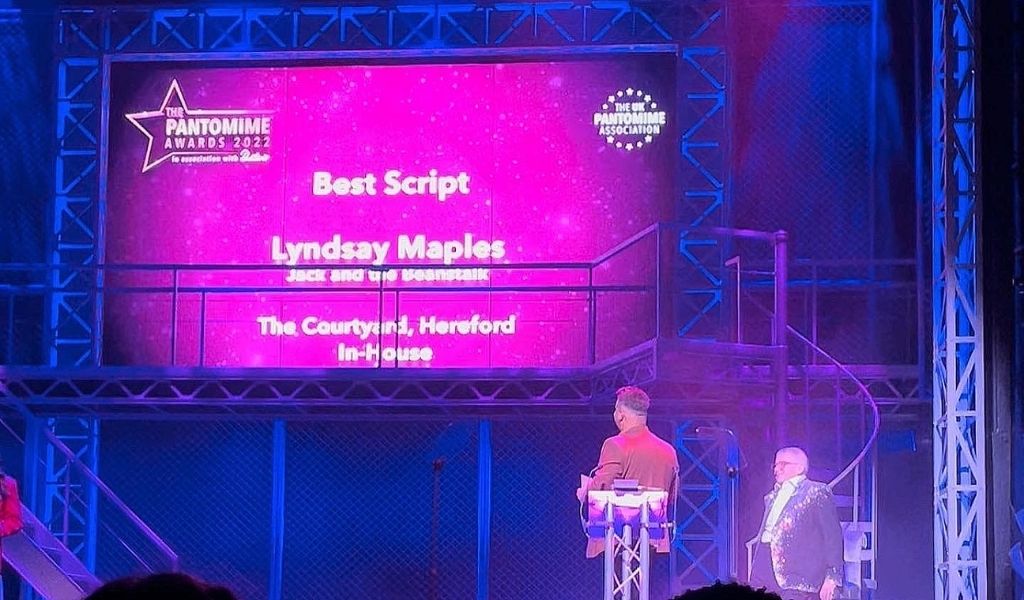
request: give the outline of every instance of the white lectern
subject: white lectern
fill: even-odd
[[[670,539],[670,523],[668,517],[668,494],[665,490],[646,489],[636,490],[589,491],[588,496],[586,527],[588,538],[604,540],[604,600],[632,600],[634,586],[638,593],[637,600],[649,600],[650,590],[650,546],[654,543]],[[619,559],[618,570],[615,563],[617,554]]]

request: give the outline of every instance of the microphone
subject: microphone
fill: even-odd
[[[708,434],[719,434],[723,433],[728,435],[734,439],[737,439],[736,435],[731,429],[723,427],[713,426],[699,426],[695,428],[695,432],[699,435]]]

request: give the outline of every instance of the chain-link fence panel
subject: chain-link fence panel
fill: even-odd
[[[290,423],[287,429],[283,597],[292,600],[350,597],[420,599],[463,599],[476,597],[477,479],[477,424],[472,421],[393,421],[381,422]]]
[[[873,232],[869,163],[869,103],[871,88],[871,9],[869,4],[820,6],[776,3],[750,6],[730,13],[738,30],[744,32],[736,52],[734,123],[733,225],[766,230],[784,229],[792,234],[793,256],[807,258],[869,258]]]
[[[9,365],[39,365],[44,363],[44,294],[30,291],[18,283],[6,289],[0,289],[0,364]],[[4,288],[3,281],[3,266],[0,264],[0,288]]]
[[[100,429],[100,476],[137,514],[181,556],[181,569],[205,579],[229,585],[241,600],[256,600],[267,597],[271,545],[270,538],[272,427],[268,422],[222,421],[104,421]],[[103,579],[143,571],[124,548],[114,533],[102,527],[98,529],[97,572]]]
[[[896,83],[888,64],[890,51],[884,11],[874,25],[871,2],[809,3],[756,1],[730,13],[733,35],[732,136],[732,226],[765,230],[786,230],[789,234],[789,322],[844,362],[912,364],[917,361],[918,307],[912,243],[915,238],[913,198],[890,175],[909,168]],[[755,286],[758,270],[768,262],[736,252],[742,257],[744,296],[739,302],[747,318],[752,312],[745,304],[750,297],[771,303],[772,289]],[[746,342],[762,343],[768,330],[752,328],[757,323],[745,318]],[[725,278],[734,278],[737,271],[726,269]],[[738,320],[727,301],[731,321]]]
[[[0,266],[0,364],[42,364],[44,299],[39,287],[45,280],[45,271],[4,268],[5,263],[43,263],[45,258],[47,214],[50,204],[53,138],[53,110],[44,107],[52,106],[51,15],[0,9],[0,146],[6,149],[0,164]]]
[[[479,421],[405,420],[322,422],[298,421],[287,423],[285,441],[282,597],[291,600],[340,597],[353,589],[368,597],[464,600],[477,593]],[[145,421],[105,421],[101,426],[101,474],[105,482],[181,556],[182,570],[232,587],[243,600],[267,598],[271,585],[272,424],[268,422],[187,421],[160,423]],[[492,513],[488,586],[491,598],[592,598],[600,594],[603,562],[584,558],[585,542],[574,492],[579,476],[594,467],[603,440],[616,432],[609,416],[579,420],[500,420],[492,422]],[[98,521],[98,574],[104,578],[167,568],[152,554],[134,550],[146,545],[137,532],[117,524],[124,518],[102,501]],[[668,556],[657,555],[652,562],[652,597],[667,597],[670,589]],[[674,425],[659,417],[651,422],[653,431],[671,441]],[[684,453],[679,456],[686,469],[695,468]]]
[[[25,426],[24,419],[9,407],[4,407],[0,412],[0,466],[4,473],[15,478],[23,487],[24,475],[24,448]],[[26,493],[22,491],[22,497]]]
[[[0,164],[0,205],[3,209],[4,236],[0,236],[0,262],[42,262],[44,258],[46,215],[52,183],[50,179],[53,132],[53,123],[52,98],[51,30],[53,16],[0,9],[0,95],[0,143],[6,150]]]

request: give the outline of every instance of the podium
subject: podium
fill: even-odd
[[[668,516],[668,493],[663,489],[592,491],[588,493],[586,529],[588,538],[604,540],[604,600],[650,600],[650,549],[652,544],[664,540],[670,541],[671,525]]]

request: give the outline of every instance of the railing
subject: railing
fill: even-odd
[[[40,515],[52,533],[72,552],[86,541],[70,537],[67,525],[72,519],[71,513],[87,514],[90,494],[94,489],[97,494],[96,510],[103,515],[98,520],[98,533],[108,542],[105,553],[97,565],[96,572],[102,578],[123,576],[139,572],[179,571],[179,557],[160,536],[147,525],[131,508],[70,449],[46,427],[37,427],[43,438],[44,451],[35,453],[38,473],[46,473],[48,469],[44,457],[48,454],[57,457],[55,473],[60,480],[45,482],[50,485],[56,485],[62,496],[60,504],[62,510]],[[5,420],[0,419],[0,424],[19,444],[26,445],[25,439]],[[27,411],[19,407],[29,423],[34,419]]]
[[[817,360],[806,361],[801,367],[805,369],[815,366],[821,358],[835,370],[836,374],[854,386],[858,393],[851,396],[858,408],[870,411],[871,429],[869,433],[861,429],[862,446],[856,456],[846,464],[829,484],[832,488],[845,479],[852,472],[859,473],[859,469],[874,446],[880,430],[880,413],[876,400],[867,387],[851,370],[832,355],[791,325],[785,324],[787,335],[793,337],[803,345],[805,349],[815,356]],[[755,299],[751,299],[751,305],[762,313],[772,317],[775,315]],[[842,388],[841,382],[837,381],[834,388],[838,391]],[[844,430],[839,428],[836,433],[840,433]],[[866,420],[862,417],[861,424]]]
[[[690,229],[678,224],[653,224],[589,262],[477,265],[493,273],[494,279],[483,284],[392,282],[385,278],[409,268],[435,272],[452,267],[435,264],[352,265],[350,269],[366,271],[363,284],[346,283],[341,287],[315,283],[282,285],[282,279],[292,267],[273,265],[109,265],[74,267],[31,264],[0,264],[0,364],[46,364],[44,320],[51,319],[82,319],[84,327],[102,327],[102,316],[74,314],[74,306],[65,313],[46,316],[49,296],[62,291],[52,286],[53,274],[87,274],[102,310],[104,297],[116,301],[129,295],[162,295],[169,301],[164,318],[172,330],[165,337],[162,364],[207,364],[205,353],[191,347],[186,362],[184,344],[208,339],[183,330],[185,316],[196,318],[191,327],[205,328],[211,297],[250,294],[330,294],[336,299],[376,294],[376,321],[390,320],[394,308],[425,294],[526,294],[558,293],[578,296],[580,309],[573,317],[585,335],[576,352],[579,366],[586,366],[613,355],[646,334],[675,335],[682,313],[701,312],[706,297],[689,298],[679,290],[680,277],[706,280],[708,294],[719,293],[720,303],[708,302],[709,318],[714,324],[711,340],[770,346],[777,335],[773,319],[763,319],[745,303],[752,297],[774,304],[777,260],[772,251],[772,233],[725,229]],[[912,364],[919,362],[914,342],[919,318],[912,260],[823,261],[789,260],[787,323],[808,332],[808,338],[848,362],[880,364]],[[651,318],[634,337],[615,343],[605,326],[626,311],[635,323],[638,311],[625,309],[627,298],[641,305]],[[890,344],[871,344],[894,326],[905,327],[897,338],[908,341],[897,349]],[[723,255],[721,260],[685,260],[687,253],[707,250]],[[643,264],[648,271],[633,272],[621,266]],[[811,362],[820,358],[811,353],[795,359]],[[895,315],[888,320],[871,318],[871,314]],[[692,305],[683,312],[678,307],[688,302]],[[700,245],[705,238],[714,248]],[[720,268],[707,271],[716,261]],[[835,318],[841,308],[845,317]]]
[[[856,386],[858,392],[854,397],[858,402],[858,406],[870,410],[871,429],[865,438],[862,431],[863,446],[856,456],[830,481],[829,486],[833,488],[853,472],[855,482],[859,481],[859,471],[868,455],[873,449],[880,430],[880,412],[876,401],[866,386],[851,372],[849,368],[838,361],[833,356],[792,327],[787,326],[789,333],[830,364],[851,383]],[[857,521],[857,502],[854,502],[854,520]]]
[[[849,538],[858,544],[866,544],[870,550],[864,560],[869,563],[870,578],[874,578],[878,539],[875,511],[877,506],[877,483],[874,459],[868,462],[874,451],[880,428],[880,413],[876,401],[865,385],[845,366],[794,328],[788,327],[790,335],[830,364],[837,378],[835,383],[836,399],[833,407],[835,411],[835,446],[842,449],[842,434],[848,431],[842,412],[844,405],[860,413],[858,433],[862,446],[853,458],[848,460],[830,480],[827,485],[839,495],[840,491],[848,492],[849,504],[841,501],[840,506],[850,508],[847,528],[843,536],[854,534]],[[753,547],[757,542],[756,537],[747,541],[747,568],[748,574],[751,566]],[[856,394],[848,395],[843,390],[843,382],[851,384],[856,390]],[[809,440],[804,446],[813,446],[813,441]],[[811,404],[808,398],[806,408],[810,410]]]
[[[14,362],[16,330],[15,302],[29,298],[43,298],[58,291],[47,283],[25,283],[31,279],[49,283],[48,273],[72,271],[89,276],[99,312],[88,324],[98,332],[105,326],[130,320],[127,311],[143,313],[153,327],[134,330],[151,336],[157,330],[161,338],[159,350],[152,348],[142,362],[101,359],[102,364],[147,364],[165,366],[260,366],[235,364],[211,358],[209,343],[218,336],[210,331],[217,319],[238,319],[239,314],[213,316],[212,311],[232,302],[243,306],[247,300],[260,299],[281,302],[334,304],[376,326],[374,336],[379,348],[390,341],[396,348],[405,343],[394,324],[406,309],[432,310],[431,306],[458,301],[477,313],[502,302],[510,313],[515,301],[546,300],[563,303],[560,314],[541,318],[560,325],[565,334],[552,341],[565,347],[561,364],[485,364],[472,366],[580,367],[593,365],[655,336],[661,326],[661,263],[659,252],[661,225],[655,224],[635,234],[589,262],[497,264],[421,264],[407,263],[372,265],[112,265],[65,267],[25,264],[0,265],[0,323],[7,322],[0,350],[0,364]],[[430,281],[450,274],[453,269],[464,271],[478,269],[483,275],[479,281]],[[382,368],[399,366],[398,352],[390,362],[380,352],[377,359],[347,366]],[[151,343],[139,336],[121,341],[132,349]],[[274,328],[280,324],[272,321],[256,323],[256,313],[247,327]],[[285,281],[301,276],[339,281]],[[97,355],[102,355],[100,340],[105,336],[96,334]],[[281,366],[338,366],[302,363]]]
[[[449,298],[507,294],[522,297],[534,294],[564,295],[582,307],[575,318],[586,333],[573,354],[572,366],[590,366],[608,359],[637,342],[677,332],[671,313],[677,298],[673,278],[681,268],[691,268],[679,257],[688,238],[717,239],[715,251],[730,257],[720,272],[698,274],[717,285],[726,297],[722,319],[726,332],[716,340],[773,348],[778,421],[785,422],[792,411],[788,394],[791,360],[796,350],[806,358],[803,365],[834,370],[837,414],[836,445],[841,451],[845,428],[838,425],[844,405],[861,411],[858,452],[852,460],[841,462],[830,486],[851,485],[853,522],[860,522],[864,481],[874,481],[866,471],[868,458],[878,434],[879,416],[874,398],[846,365],[820,347],[818,337],[803,335],[787,321],[789,292],[785,234],[728,229],[694,231],[675,224],[655,224],[643,230],[589,262],[562,263],[453,265],[421,264],[349,265],[336,268],[362,271],[362,279],[341,287],[304,283],[282,288],[282,279],[294,265],[105,265],[70,269],[92,273],[99,306],[121,296],[152,294],[163,297],[167,329],[164,365],[220,366],[207,357],[208,311],[211,297],[249,295],[371,299],[378,345],[385,343],[385,324],[396,319],[405,304],[416,302],[418,294]],[[488,270],[487,284],[448,282],[428,286],[400,277],[406,269],[429,273],[444,269],[477,267]],[[56,292],[46,285],[22,284],[0,287],[0,299]],[[68,272],[70,268],[33,265],[3,265],[0,271],[28,273]],[[633,335],[609,334],[607,324],[625,321]],[[182,349],[196,331],[194,360],[183,360]],[[760,306],[762,292],[771,294],[772,309]],[[371,368],[398,367],[397,358],[392,364],[379,359]],[[796,269],[809,268],[815,281],[821,271],[796,261]],[[730,291],[728,273],[736,272],[736,287]],[[186,310],[193,310],[194,323],[181,318]],[[333,266],[307,265],[311,269],[329,269]],[[396,331],[390,339],[397,345],[401,342]],[[840,391],[852,385],[853,395]],[[752,302],[758,311],[744,310]],[[789,337],[800,343],[789,346]],[[97,315],[96,327],[103,325]],[[9,330],[14,317],[8,317]]]
[[[790,305],[788,323],[802,330],[813,343],[830,348],[835,356],[848,363],[913,365],[923,362],[918,343],[924,320],[920,291],[916,278],[916,261],[912,259],[863,259],[823,260],[797,259],[790,261],[787,285]],[[733,252],[726,261],[723,279],[724,295],[729,315],[727,327],[730,340],[748,343],[764,343],[767,337],[763,327],[748,321],[760,310],[751,305],[751,299],[757,299],[763,304],[769,304],[774,284],[774,264],[770,259]],[[822,358],[809,351],[805,356],[792,356],[811,365]]]

